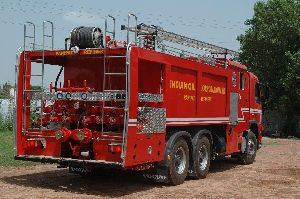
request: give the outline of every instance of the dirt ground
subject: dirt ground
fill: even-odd
[[[206,179],[198,180],[186,180],[184,184],[176,186],[170,186],[163,184],[142,181],[132,176],[121,174],[110,176],[100,176],[90,179],[81,177],[77,175],[68,173],[66,169],[57,169],[55,165],[41,165],[32,167],[14,168],[1,168],[0,179],[0,198],[113,198],[117,197],[130,198],[238,198],[300,198],[300,140],[282,139],[275,139],[265,138],[263,147],[259,150],[255,163],[247,166],[241,165],[230,159],[226,159],[213,162],[210,173]]]

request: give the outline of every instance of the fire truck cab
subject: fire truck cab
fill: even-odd
[[[66,49],[57,51],[53,47],[53,23],[48,21],[43,22],[43,42],[42,49],[36,49],[34,41],[31,49],[27,50],[27,41],[36,37],[28,35],[27,29],[36,27],[31,23],[25,24],[24,45],[17,66],[17,88],[15,130],[16,143],[15,148],[15,159],[24,160],[57,163],[62,167],[69,167],[71,172],[90,172],[98,168],[110,168],[139,171],[143,172],[144,177],[176,185],[183,183],[186,177],[190,176],[197,179],[206,177],[212,159],[229,155],[237,156],[242,164],[251,164],[262,141],[262,127],[261,123],[262,111],[259,80],[254,74],[248,71],[247,67],[230,59],[236,52],[217,46],[169,32],[157,27],[137,23],[137,17],[129,13],[127,26],[121,26],[127,34],[127,41],[117,41],[114,32],[107,29],[107,23],[115,24],[115,18],[108,16],[104,29],[93,27],[79,27],[72,30],[70,38],[66,38]],[[47,78],[46,67],[59,67],[56,77],[48,84],[44,83]],[[186,48],[193,48],[200,52],[199,54],[188,52]],[[41,84],[34,87],[34,78],[40,79]],[[46,49],[45,40],[50,38],[50,49]],[[52,30],[49,34],[45,34],[46,26]],[[182,48],[172,47],[174,43],[182,46]],[[41,71],[33,70],[33,65]],[[135,38],[130,42],[130,36]],[[132,20],[135,24],[131,25]]]

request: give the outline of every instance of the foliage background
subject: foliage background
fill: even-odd
[[[283,131],[285,135],[294,135],[299,124],[296,116],[300,114],[300,0],[270,0],[268,1],[260,1],[255,4],[254,9],[254,16],[245,22],[249,27],[245,34],[238,36],[241,46],[240,61],[248,66],[250,70],[259,76],[261,82],[267,85],[270,90],[270,95],[269,99],[265,104],[265,108],[271,110],[276,110],[282,114],[285,121],[285,125]]]

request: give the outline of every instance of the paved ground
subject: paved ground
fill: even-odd
[[[55,165],[45,165],[21,168],[1,168],[0,179],[0,198],[109,198],[113,197],[136,198],[239,198],[300,198],[300,140],[274,139],[266,138],[262,149],[258,152],[255,164],[245,166],[239,165],[234,161],[227,159],[214,162],[212,165],[211,171],[207,178],[202,180],[187,180],[184,184],[177,186],[169,186],[161,184],[146,182],[137,179],[126,175],[104,176],[93,179],[86,179],[74,174],[69,174],[66,169],[57,169]]]

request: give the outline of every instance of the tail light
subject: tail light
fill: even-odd
[[[120,144],[116,144],[112,143],[108,145],[109,147],[110,152],[115,153],[120,153],[122,149],[121,145]]]
[[[32,148],[37,146],[37,142],[34,140],[31,140],[27,141],[27,146],[28,148]]]

